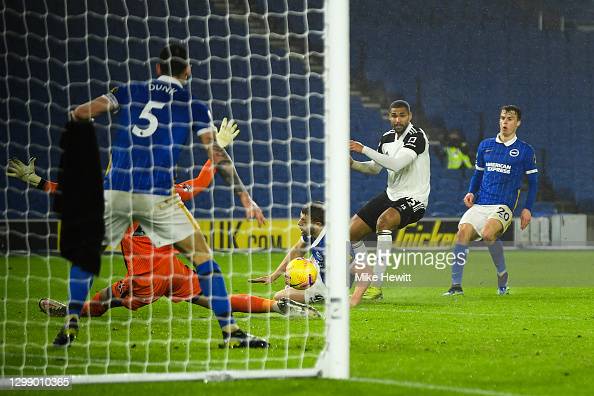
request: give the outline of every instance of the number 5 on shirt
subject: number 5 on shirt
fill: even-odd
[[[149,124],[144,130],[136,125],[131,129],[133,134],[140,137],[147,137],[152,135],[156,130],[158,126],[158,121],[155,115],[151,113],[152,109],[161,109],[165,106],[164,102],[149,101],[145,106],[142,111],[139,117],[139,121],[141,119],[148,120]]]

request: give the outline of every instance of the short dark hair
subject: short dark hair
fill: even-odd
[[[161,49],[160,56],[160,65],[162,74],[173,76],[178,76],[185,70],[188,65],[188,57],[186,47],[180,42],[173,42]]]
[[[510,112],[515,112],[517,115],[518,120],[521,120],[521,111],[519,107],[515,105],[504,105],[503,107],[502,105],[501,111]]]
[[[325,212],[324,203],[320,201],[315,201],[305,205],[302,209],[301,212],[306,215],[310,215],[310,222],[320,222],[321,224],[325,224]]]
[[[410,108],[410,104],[407,101],[403,100],[395,100],[397,101],[393,101],[390,106],[390,109],[395,108],[406,108],[409,113],[411,112]]]

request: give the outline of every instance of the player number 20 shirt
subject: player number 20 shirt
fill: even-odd
[[[498,137],[482,140],[477,151],[476,169],[484,172],[482,180],[475,203],[485,205],[497,205],[506,204],[512,211],[516,207],[519,196],[523,175],[538,172],[536,165],[535,153],[531,146],[515,137],[511,140],[504,143]]]

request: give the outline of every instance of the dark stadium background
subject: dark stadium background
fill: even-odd
[[[4,102],[0,107],[1,146],[0,168],[12,157],[36,156],[39,173],[55,179],[59,155],[59,133],[66,119],[67,109],[130,79],[148,79],[156,62],[145,60],[156,55],[168,36],[188,41],[193,64],[193,90],[211,106],[216,123],[227,115],[239,120],[242,132],[231,151],[241,176],[269,217],[296,216],[301,205],[312,199],[323,199],[323,118],[322,0],[307,2],[307,27],[302,18],[290,16],[284,24],[285,2],[250,1],[253,11],[269,9],[269,19],[227,18],[222,2],[192,1],[188,10],[184,1],[110,2],[59,1],[46,3],[33,1],[7,1],[3,30],[0,92]],[[369,0],[351,2],[351,114],[351,137],[374,147],[381,133],[389,127],[383,113],[392,99],[405,98],[412,103],[415,123],[425,129],[432,142],[432,189],[428,214],[432,216],[459,216],[470,173],[446,170],[439,158],[444,136],[457,129],[473,151],[482,138],[495,135],[500,105],[514,103],[524,111],[519,136],[535,146],[540,173],[540,190],[534,215],[561,213],[594,213],[594,73],[594,50],[593,12],[587,1],[428,1],[418,2]],[[5,219],[52,217],[49,198],[41,192],[30,190],[23,200],[22,183],[0,176],[0,208]],[[217,177],[213,193],[199,196],[192,207],[197,217],[242,217],[241,209],[231,209],[232,191]],[[385,178],[352,173],[351,203],[354,211],[384,186]],[[196,147],[183,153],[177,172],[179,181],[196,175],[206,156]],[[107,117],[97,120],[104,164],[108,162]],[[230,2],[229,13],[245,12],[243,2]],[[304,11],[306,2],[290,1],[291,11]],[[309,30],[309,39],[301,35]]]

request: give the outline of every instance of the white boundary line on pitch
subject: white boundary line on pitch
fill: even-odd
[[[519,396],[521,395],[507,392],[502,392],[477,388],[469,388],[434,384],[418,382],[375,378],[368,378],[354,377],[347,380],[353,382],[370,383],[388,385],[409,388],[430,390],[468,394],[491,396]]]

